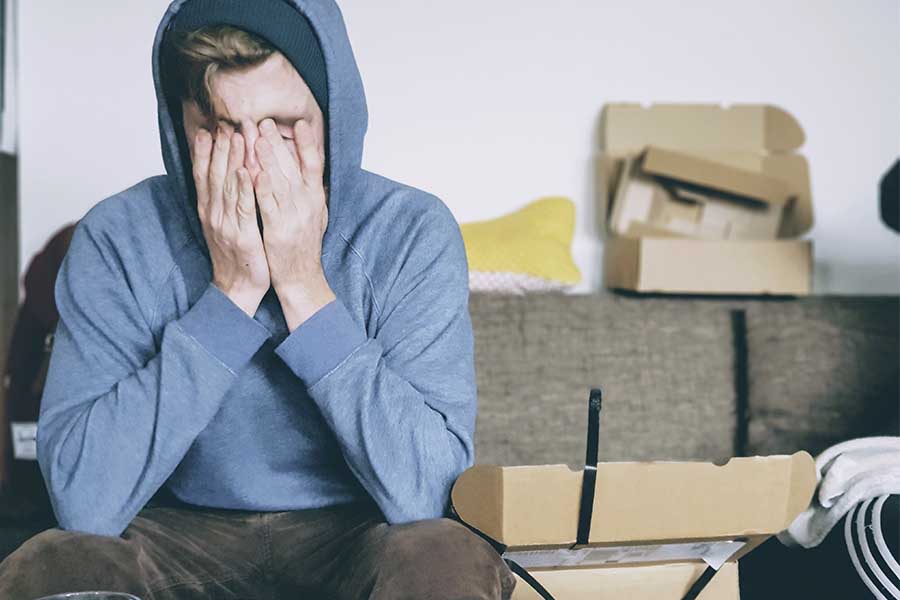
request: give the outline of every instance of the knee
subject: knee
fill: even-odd
[[[503,599],[510,597],[516,581],[514,574],[491,545],[459,522],[446,518],[440,518],[390,526],[385,536],[383,552],[384,562],[380,570],[379,583],[391,585],[392,593],[384,596],[396,598],[401,591],[409,597]]]
[[[0,598],[35,598],[39,596],[66,592],[104,589],[114,591],[141,592],[136,575],[138,564],[138,552],[133,543],[119,537],[103,536],[52,528],[39,533],[26,541],[0,564]]]
[[[4,561],[23,566],[52,565],[56,569],[61,566],[77,568],[88,563],[97,568],[107,562],[126,563],[131,556],[136,554],[132,543],[119,537],[104,536],[53,528],[44,531],[32,537],[25,542]]]

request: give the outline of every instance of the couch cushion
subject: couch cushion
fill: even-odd
[[[625,297],[605,294],[539,294],[522,296],[471,294],[469,305],[473,323],[479,404],[476,432],[476,463],[509,465],[553,463],[584,466],[587,405],[590,387],[599,386],[604,392],[600,442],[601,460],[723,460],[733,455],[736,423],[731,313],[720,304],[668,299]]]
[[[790,301],[753,303],[747,307],[748,401],[748,428],[747,453],[765,455],[806,450],[815,455],[834,443],[857,437],[882,434],[897,435],[898,373],[898,318],[900,303],[896,297],[817,298]]]

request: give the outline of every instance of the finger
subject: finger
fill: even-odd
[[[195,136],[195,140],[192,158],[192,168],[195,187],[197,194],[198,208],[205,210],[208,203],[209,196],[208,183],[208,176],[210,157],[212,146],[212,137],[204,128],[200,128]]]
[[[238,169],[242,167],[244,159],[244,145],[243,138],[240,133],[236,133],[231,136],[230,150],[229,153],[225,188],[225,192],[223,195],[225,215],[234,215],[235,208],[238,201],[239,189],[239,185],[236,173]]]
[[[256,143],[257,156],[262,167],[263,171],[267,173],[267,180],[276,202],[280,204],[282,200],[287,200],[290,183],[284,176],[281,170],[272,145],[267,138],[261,136]]]
[[[256,229],[257,225],[255,196],[251,177],[246,169],[243,167],[237,170],[239,193],[236,208],[236,212],[238,225],[241,230]]]
[[[230,146],[229,138],[224,129],[220,127],[217,132],[211,160],[209,174],[210,204],[209,208],[210,222],[218,225],[224,213],[222,196],[227,168],[227,163]]]
[[[322,135],[323,136],[319,137],[317,129],[312,127],[310,123],[310,127],[316,134],[316,140],[317,148],[323,164],[323,168],[324,170],[325,153],[324,142],[324,138],[325,136],[324,125],[322,131]]]
[[[273,150],[273,154],[280,169],[286,180],[292,183],[300,183],[300,173],[296,162],[287,148],[272,119],[267,117],[260,124],[259,129],[262,137],[269,142]]]
[[[309,125],[309,129],[314,133],[317,148],[324,165],[325,150],[324,149],[324,138],[325,134],[324,125],[321,131],[321,135],[320,136],[319,128],[313,127],[312,123],[308,121],[305,122]],[[295,137],[293,138],[297,141],[296,128],[294,132]],[[295,129],[297,124],[295,123]],[[299,147],[298,149],[298,155],[299,153]]]
[[[307,185],[319,185],[322,183],[323,171],[323,161],[318,146],[317,135],[309,123],[304,120],[298,120],[294,126],[294,139],[299,157],[300,155],[302,176]]]
[[[272,189],[271,179],[266,171],[261,171],[257,176],[255,187],[256,200],[258,204],[261,215],[265,221],[270,221],[278,210],[278,207]]]

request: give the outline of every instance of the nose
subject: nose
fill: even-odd
[[[242,122],[241,132],[245,141],[245,156],[244,165],[249,172],[253,181],[261,169],[255,149],[255,145],[258,138],[259,134],[256,124],[247,119]]]

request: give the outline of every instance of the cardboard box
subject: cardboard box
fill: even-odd
[[[569,569],[533,571],[543,585],[557,600],[576,599],[587,599],[596,600],[622,598],[629,600],[679,600],[694,581],[698,579],[706,568],[706,564],[694,563],[644,565],[639,568],[631,567],[596,569]],[[740,600],[739,589],[738,568],[736,563],[728,562],[721,569],[696,600]],[[511,600],[541,600],[541,596],[523,580],[517,577],[517,583]]]
[[[650,146],[637,157],[625,159],[609,220],[609,229],[618,236],[634,237],[658,235],[725,240],[732,239],[751,239],[774,240],[777,236],[785,209],[794,198],[788,186],[780,180],[763,174],[696,157],[689,154]]]
[[[787,456],[736,458],[721,466],[700,462],[611,462],[598,464],[592,516],[587,545],[575,548],[583,472],[561,465],[503,467],[476,465],[461,474],[451,492],[452,507],[462,521],[507,547],[504,555],[523,566],[558,600],[577,600],[601,597],[604,590],[634,600],[682,597],[709,565],[719,570],[699,597],[703,600],[735,600],[739,599],[737,560],[772,535],[783,530],[809,505],[817,482],[814,461],[807,452]],[[539,597],[521,578],[512,597],[518,599]]]
[[[602,229],[606,234],[604,253],[604,282],[607,287],[639,292],[664,293],[809,295],[812,270],[812,241],[797,239],[812,227],[813,218],[807,161],[794,150],[803,144],[804,134],[796,120],[787,112],[770,105],[660,105],[613,104],[605,106],[601,120],[601,153],[598,171]],[[617,205],[617,193],[624,199],[630,195],[637,205]],[[742,205],[735,200],[740,196],[756,199]],[[626,182],[636,174],[634,187]],[[668,186],[649,185],[663,180]]]

